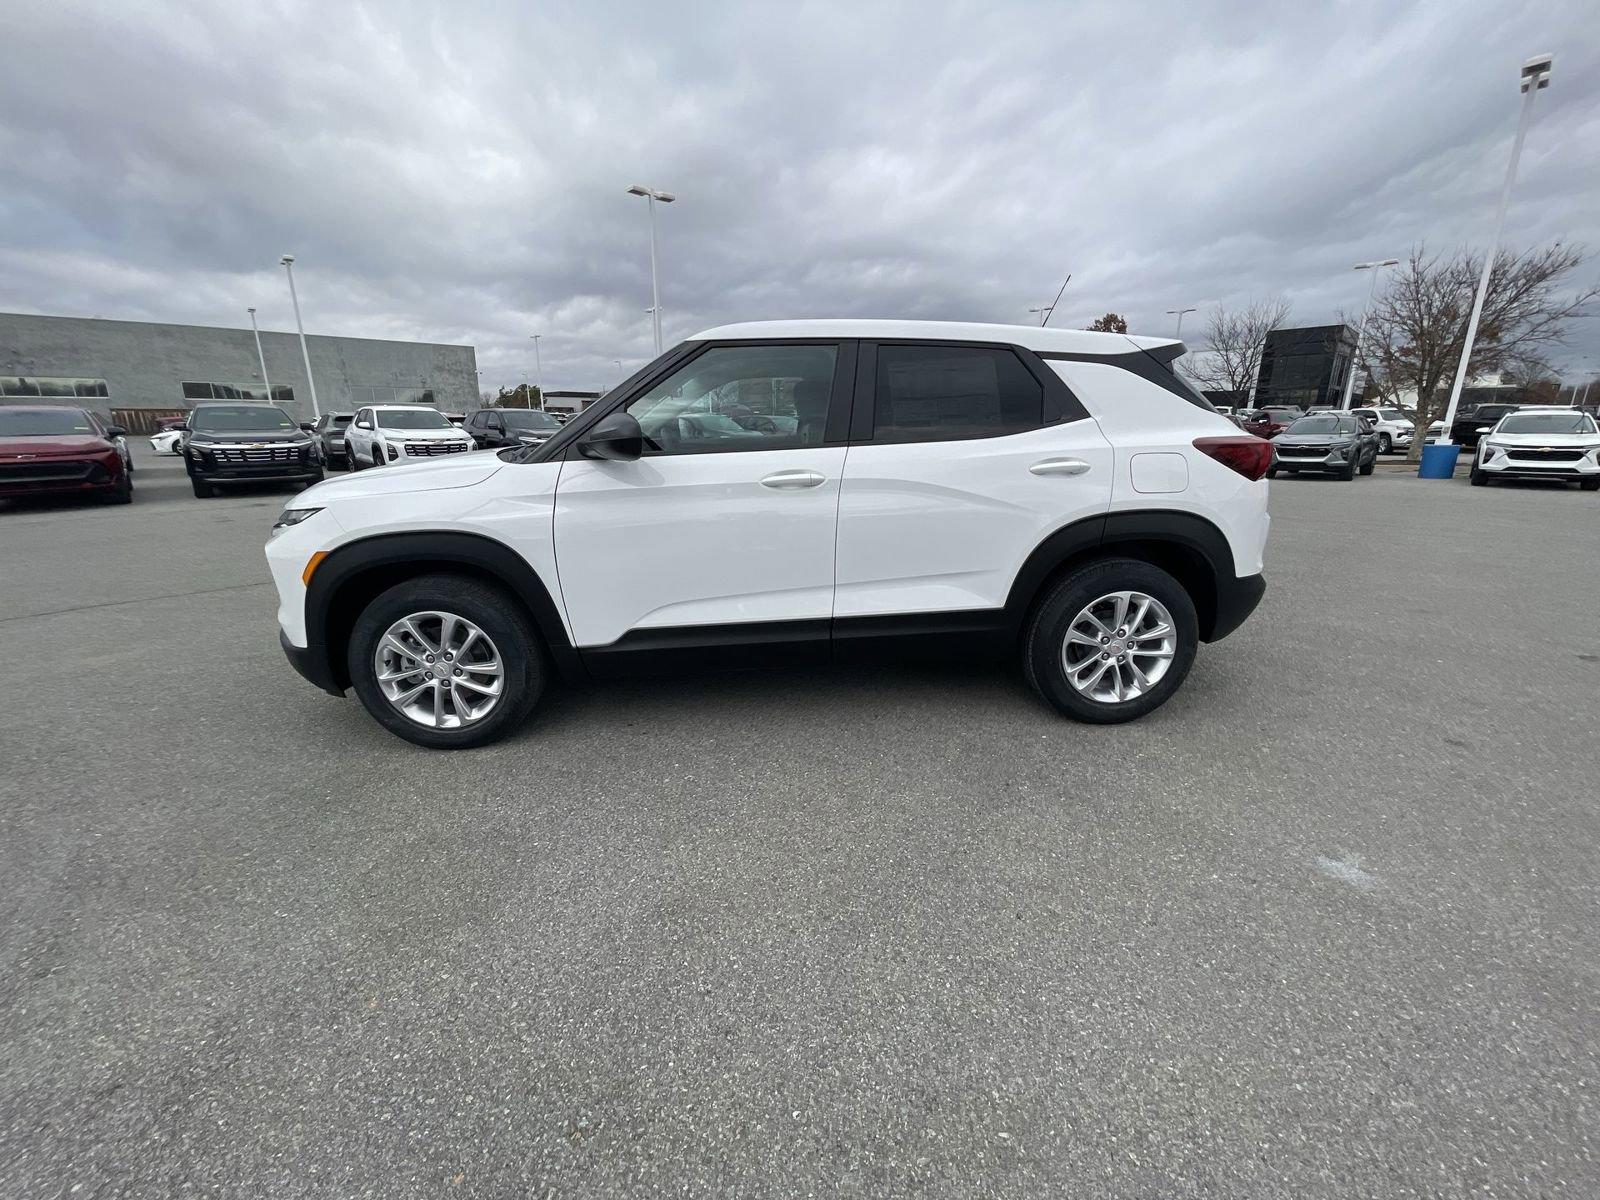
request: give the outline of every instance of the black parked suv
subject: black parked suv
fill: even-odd
[[[309,484],[323,480],[323,469],[313,452],[312,423],[297,423],[277,406],[255,403],[214,403],[196,405],[185,422],[183,456],[196,498],[213,497],[216,484],[276,480]]]
[[[1506,403],[1490,403],[1480,405],[1470,412],[1457,414],[1450,431],[1452,441],[1464,448],[1475,448],[1481,436],[1480,430],[1486,431],[1493,428],[1504,416],[1519,409],[1522,405]]]
[[[482,409],[471,414],[467,419],[464,427],[480,449],[542,444],[560,430],[563,426],[550,414],[541,410],[525,409]]]

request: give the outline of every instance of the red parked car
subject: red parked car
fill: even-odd
[[[0,406],[0,498],[49,494],[93,494],[110,503],[130,503],[133,483],[129,467],[116,440],[126,434],[120,426],[108,425],[84,409],[50,406]]]
[[[1271,440],[1284,430],[1293,421],[1304,415],[1302,409],[1274,407],[1245,412],[1240,415],[1239,425],[1247,432],[1261,438]]]

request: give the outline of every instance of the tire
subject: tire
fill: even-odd
[[[1370,476],[1374,473],[1377,457],[1375,451],[1373,457],[1362,464],[1358,472],[1363,476]]]
[[[1341,481],[1352,481],[1355,477],[1356,463],[1352,460],[1341,469],[1334,473],[1335,478]]]
[[[1269,467],[1266,472],[1266,476],[1268,479],[1272,479],[1276,478],[1279,469],[1275,467]]]
[[[1584,491],[1595,491],[1600,490],[1600,478],[1594,479],[1584,479],[1579,481],[1580,489]]]
[[[1488,482],[1488,478],[1487,473],[1483,471],[1474,463],[1469,474],[1469,482],[1471,486],[1479,487],[1486,486]]]
[[[1392,452],[1392,437],[1387,433],[1380,433],[1379,438],[1378,453],[1383,454],[1388,454]]]
[[[461,749],[495,742],[520,725],[538,701],[544,689],[547,673],[542,641],[521,605],[500,589],[463,575],[429,574],[393,586],[373,600],[356,620],[346,651],[347,666],[355,691],[371,716],[393,734],[417,745],[435,749]],[[388,700],[378,684],[374,659],[380,640],[393,624],[410,615],[430,611],[449,613],[476,624],[497,650],[501,666],[502,693],[496,706],[480,720],[457,728],[434,728],[407,717]]]
[[[1052,587],[1036,608],[1027,630],[1023,656],[1025,678],[1038,694],[1064,715],[1086,723],[1111,724],[1135,720],[1161,706],[1177,691],[1191,668],[1199,640],[1195,607],[1188,593],[1170,574],[1148,563],[1136,559],[1114,558],[1092,562],[1076,569]],[[1100,598],[1119,591],[1137,591],[1158,601],[1172,618],[1172,655],[1164,674],[1144,693],[1119,703],[1084,694],[1069,681],[1064,655],[1072,625],[1088,605]]]
[[[133,498],[133,481],[130,474],[124,473],[120,486],[110,491],[102,494],[102,501],[107,504],[121,505],[131,503]]]
[[[216,494],[214,487],[210,484],[198,478],[191,477],[193,491],[196,498],[211,498]]]

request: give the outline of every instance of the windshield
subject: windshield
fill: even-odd
[[[1585,434],[1597,432],[1596,424],[1590,416],[1583,412],[1560,413],[1518,414],[1505,417],[1496,432],[1510,434]]]
[[[8,410],[0,407],[0,437],[64,435],[83,435],[96,436],[97,432],[86,413],[80,410],[65,408],[45,411],[35,410]]]
[[[190,425],[193,430],[206,432],[267,431],[291,431],[297,428],[296,423],[282,410],[276,407],[256,404],[218,405],[198,407],[191,414]]]
[[[375,412],[378,425],[383,428],[407,430],[450,429],[454,428],[446,418],[438,411],[429,409],[401,410],[388,410],[380,409]]]
[[[560,424],[545,412],[533,410],[509,410],[502,413],[505,424],[508,429],[553,431],[560,428]]]
[[[1354,423],[1348,419],[1330,416],[1311,416],[1296,420],[1287,428],[1286,433],[1304,435],[1328,435],[1354,432]]]

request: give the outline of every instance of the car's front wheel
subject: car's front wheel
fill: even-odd
[[[215,490],[212,485],[198,478],[191,477],[193,492],[196,498],[212,498],[215,494]]]
[[[416,744],[432,748],[466,748],[496,741],[525,719],[543,692],[546,671],[540,638],[519,604],[503,591],[468,577],[442,574],[424,576],[395,585],[376,598],[357,619],[347,650],[347,664],[354,688],[368,712],[391,732]]]
[[[1166,702],[1182,683],[1192,664],[1198,644],[1198,623],[1193,601],[1181,584],[1167,572],[1140,560],[1118,558],[1093,562],[1075,570],[1055,585],[1035,611],[1025,641],[1024,665],[1028,683],[1063,714],[1091,723],[1120,723],[1142,717]]]

